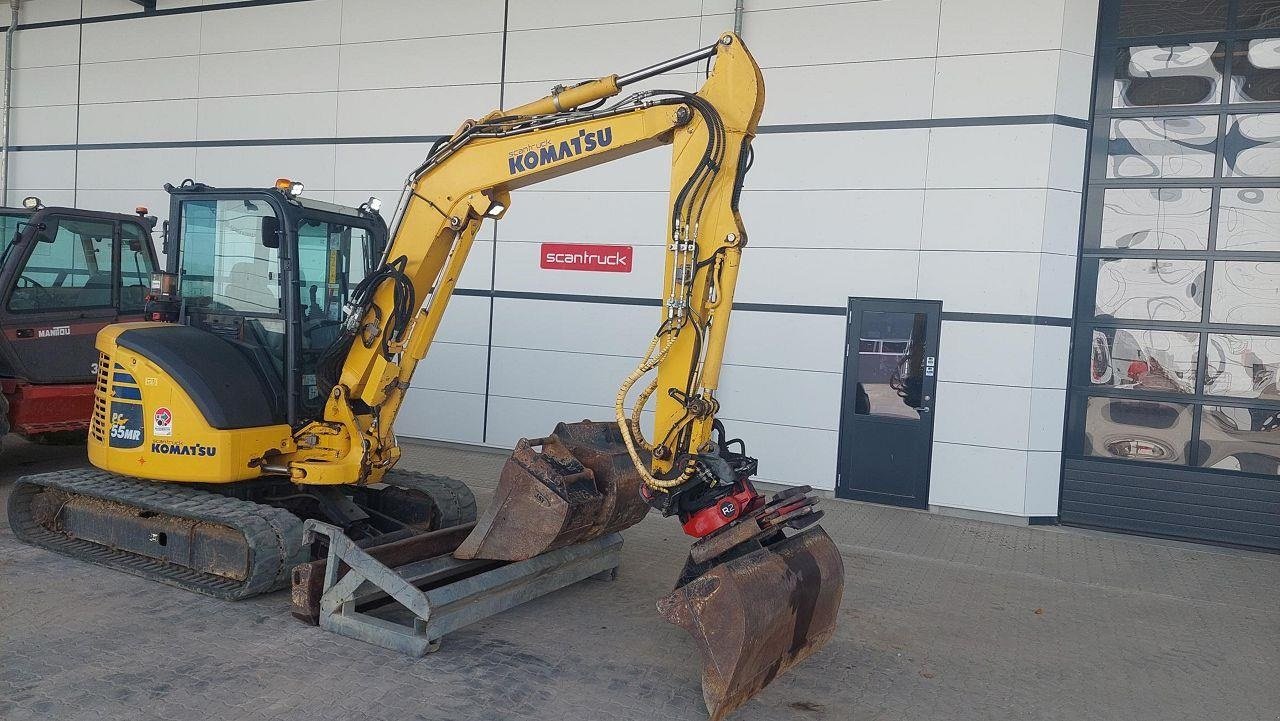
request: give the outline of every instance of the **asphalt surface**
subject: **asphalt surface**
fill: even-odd
[[[848,576],[837,636],[822,651],[778,680],[731,718],[738,720],[1120,719],[1245,721],[1280,720],[1280,556],[1051,527],[1015,527],[843,501],[827,501],[824,525],[840,547]],[[688,636],[658,618],[653,605],[677,576],[687,544],[674,521],[653,516],[626,532],[619,580],[583,582],[457,632],[436,653],[418,661],[309,627],[290,617],[286,592],[240,602],[220,602],[24,546],[0,523],[0,719],[164,719],[209,721],[263,719],[658,719],[703,720],[696,653]],[[494,453],[440,446],[408,445],[402,465],[467,480],[483,506],[504,458]],[[18,475],[83,464],[83,448],[37,448],[7,440],[0,461],[0,498]]]

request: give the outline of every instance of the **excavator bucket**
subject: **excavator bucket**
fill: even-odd
[[[642,481],[629,457],[616,422],[559,423],[550,437],[520,440],[503,470],[493,499],[471,533],[453,555],[457,558],[520,561],[572,544],[588,541],[629,527],[641,521],[649,509],[639,492]]]
[[[776,677],[821,648],[833,635],[843,591],[844,569],[837,547],[819,525],[712,566],[658,602],[659,614],[692,635],[703,659],[702,678],[704,700],[712,721],[718,721],[758,693]]]

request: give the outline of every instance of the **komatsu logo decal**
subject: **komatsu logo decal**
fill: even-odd
[[[111,426],[108,434],[110,447],[132,449],[142,445],[142,406],[137,404],[112,402],[110,410],[111,414]]]
[[[211,457],[216,455],[217,451],[216,447],[199,444],[189,444],[153,442],[151,446],[151,452],[164,455],[172,455],[195,456]]]
[[[579,130],[578,134],[560,142],[547,141],[512,152],[509,156],[509,174],[513,175],[564,160],[608,146],[612,143],[612,130],[610,126],[596,131]]]

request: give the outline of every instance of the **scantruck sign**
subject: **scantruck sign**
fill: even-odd
[[[559,270],[614,272],[630,273],[632,269],[633,247],[628,245],[577,244],[571,243],[542,243],[541,248],[540,265],[541,269]]]

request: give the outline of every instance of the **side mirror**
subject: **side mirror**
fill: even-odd
[[[273,215],[263,217],[261,223],[261,232],[262,244],[266,247],[276,249],[280,248],[279,225],[278,219]]]
[[[51,224],[43,222],[35,225],[36,232],[35,235],[35,241],[42,243],[53,243],[57,234],[58,228],[58,224],[55,222]]]
[[[161,238],[161,249],[163,254],[168,255],[170,250],[169,235],[170,222],[166,219],[162,225]]]

